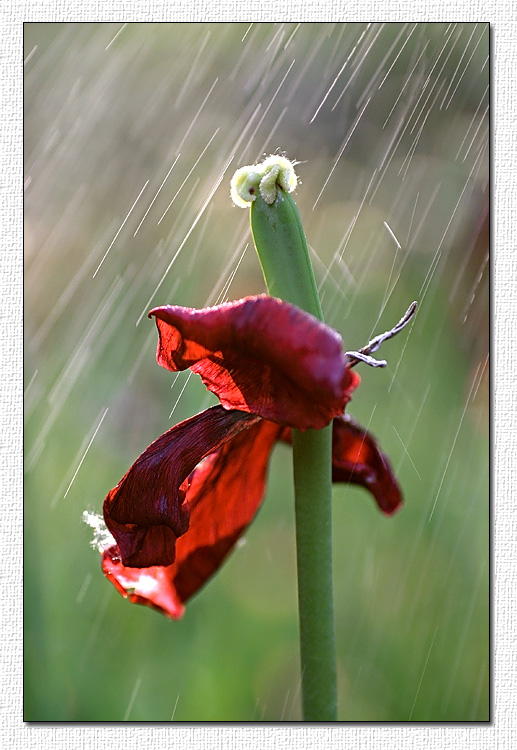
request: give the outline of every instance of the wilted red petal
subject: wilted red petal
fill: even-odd
[[[343,350],[341,336],[334,330],[293,305],[265,295],[261,295],[201,310],[170,306],[154,308],[148,315],[155,316],[159,334],[157,360],[159,364],[173,371],[190,368],[201,376],[207,388],[216,394],[225,408],[247,411],[278,423],[303,429],[323,427],[344,410],[352,391],[358,385],[359,377],[349,366],[349,361]]]
[[[184,604],[207,580],[216,570],[257,513],[264,495],[267,465],[271,450],[281,428],[273,423],[263,420],[240,432],[201,462],[190,476],[186,496],[190,511],[190,525],[187,532],[176,541],[176,558],[174,563],[165,567],[136,568],[124,566],[118,557],[116,546],[104,552],[102,563],[104,572],[121,593],[133,602],[152,606],[175,620],[183,614]]]
[[[402,505],[402,496],[400,488],[387,457],[381,450],[375,438],[351,417],[346,414],[333,419],[332,452],[332,481],[361,485],[370,491],[382,511],[390,516]],[[280,439],[288,443],[292,442],[290,429],[283,428],[280,435]]]
[[[119,555],[125,566],[140,567],[155,565],[168,565],[174,561],[176,541],[189,527],[189,507],[185,500],[185,490],[184,481],[202,459],[258,418],[238,411],[229,411],[217,406],[180,423],[153,442],[135,462],[117,486],[110,491],[105,499],[103,508],[105,523],[117,542]]]
[[[389,516],[398,509],[402,503],[402,495],[400,487],[387,457],[381,450],[375,438],[347,414],[334,419],[333,426],[332,469],[332,482],[344,482],[361,485],[370,491],[374,497],[380,509]]]
[[[183,615],[184,606],[178,597],[172,581],[168,574],[169,566],[154,566],[146,568],[126,567],[121,563],[116,545],[102,553],[102,569],[105,575],[113,584],[121,594],[132,602],[145,605],[156,609],[171,618],[178,619]]]

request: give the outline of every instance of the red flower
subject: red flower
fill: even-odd
[[[201,311],[169,306],[153,309],[159,332],[157,362],[174,371],[189,368],[200,374],[206,385],[223,403],[173,427],[148,447],[104,501],[104,521],[117,542],[102,553],[103,571],[122,594],[134,602],[149,605],[174,618],[182,617],[185,603],[218,568],[256,514],[263,500],[269,456],[276,440],[290,441],[291,427],[302,429],[323,427],[333,419],[333,480],[360,484],[370,490],[381,509],[390,515],[402,502],[400,490],[388,462],[371,436],[342,413],[359,381],[337,332],[290,304],[261,295]]]

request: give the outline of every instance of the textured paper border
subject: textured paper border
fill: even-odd
[[[0,404],[2,522],[0,526],[2,559],[0,707],[1,734],[13,750],[24,748],[104,748],[108,743],[125,748],[152,748],[172,745],[187,748],[272,748],[276,750],[300,746],[328,750],[346,747],[391,748],[509,748],[516,744],[516,693],[515,604],[517,584],[515,484],[512,459],[516,454],[515,378],[509,359],[509,343],[515,338],[517,273],[514,209],[517,138],[515,115],[517,14],[508,1],[446,3],[441,0],[427,0],[416,5],[405,1],[345,3],[341,0],[324,4],[292,0],[282,3],[262,0],[258,6],[226,0],[210,5],[189,0],[138,3],[115,0],[106,5],[96,0],[43,2],[4,0],[0,11],[1,79],[0,180],[1,283],[0,340],[2,346]],[[369,21],[490,21],[492,25],[492,115],[494,211],[492,253],[493,374],[497,373],[497,386],[494,390],[494,410],[492,480],[494,533],[492,571],[494,601],[492,622],[493,654],[492,724],[448,725],[380,725],[352,724],[332,726],[306,725],[210,725],[64,724],[24,725],[22,721],[22,389],[22,315],[23,293],[22,248],[22,168],[23,22],[101,21]]]

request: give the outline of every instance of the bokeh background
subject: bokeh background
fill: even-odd
[[[386,371],[361,369],[362,381],[349,410],[379,438],[404,487],[405,506],[394,518],[383,518],[364,489],[339,486],[334,491],[335,604],[341,721],[487,721],[489,717],[489,479],[488,392],[489,30],[487,24],[25,24],[25,719],[31,721],[300,721],[300,702],[293,505],[289,447],[279,445],[272,458],[267,498],[245,540],[214,579],[189,603],[184,619],[176,623],[149,609],[127,603],[101,575],[99,554],[90,547],[91,531],[80,519],[84,510],[100,513],[103,499],[146,445],[175,423],[215,403],[196,378],[168,373],[155,363],[156,332],[145,312],[156,304],[206,305],[265,291],[248,228],[248,212],[231,206],[228,184],[235,169],[278,150],[299,161],[297,200],[312,253],[326,321],[341,332],[347,348],[360,348],[372,335],[392,326],[414,298],[421,303],[412,328],[385,346]]]

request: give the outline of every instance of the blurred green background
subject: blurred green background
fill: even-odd
[[[155,304],[200,306],[265,291],[248,230],[248,213],[231,206],[228,183],[235,169],[278,149],[299,162],[296,198],[312,252],[326,320],[342,333],[346,348],[357,348],[396,322],[414,298],[421,304],[413,327],[382,350],[390,365],[383,371],[365,369],[349,411],[377,436],[399,475],[406,506],[392,518],[383,518],[364,489],[339,486],[334,493],[335,604],[341,721],[487,721],[489,717],[490,656],[489,642],[488,235],[488,24],[25,24],[25,720],[39,721],[300,721],[300,696],[292,485],[287,446],[274,450],[265,505],[240,546],[213,580],[189,603],[180,623],[125,601],[101,575],[99,555],[90,548],[91,530],[80,521],[84,509],[100,513],[104,496],[151,441],[174,424],[215,402],[196,378],[166,372],[155,363],[156,327],[144,314]]]

